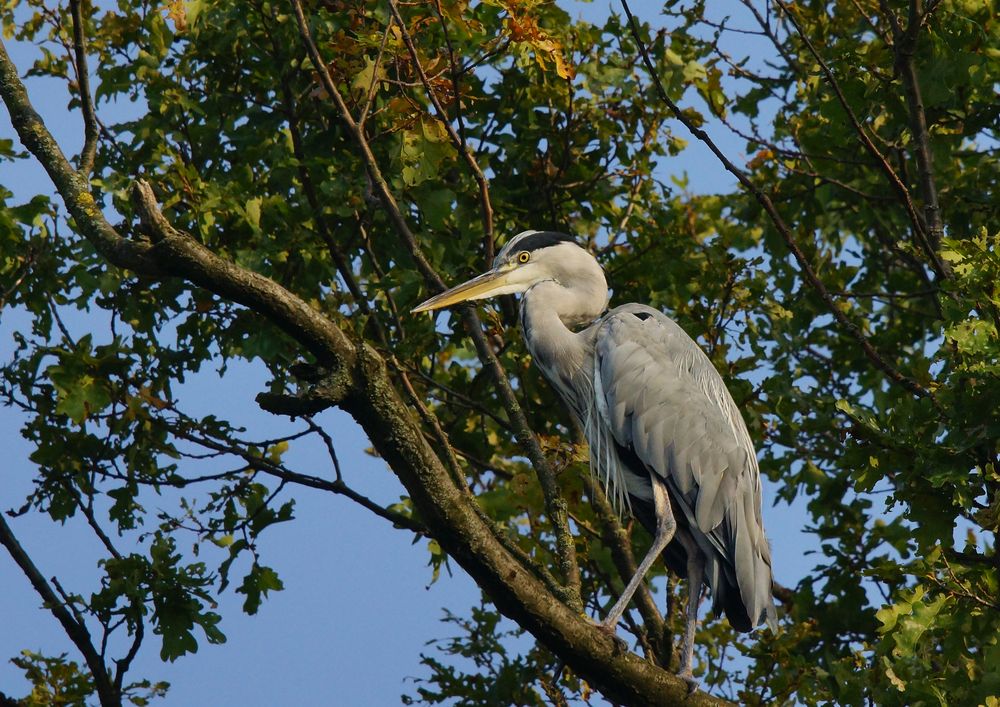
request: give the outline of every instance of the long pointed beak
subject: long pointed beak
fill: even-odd
[[[507,268],[491,270],[429,299],[412,309],[411,313],[417,313],[439,309],[457,303],[469,300],[486,298],[500,294],[506,294],[512,292],[509,281],[512,270]]]

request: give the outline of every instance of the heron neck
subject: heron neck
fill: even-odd
[[[521,325],[528,348],[536,362],[550,379],[556,376],[575,373],[583,363],[584,353],[584,343],[573,329],[592,322],[604,311],[608,295],[606,287],[566,287],[552,280],[536,284],[524,294],[521,304]]]

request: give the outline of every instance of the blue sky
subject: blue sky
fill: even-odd
[[[460,614],[479,601],[478,589],[460,570],[431,586],[426,552],[411,545],[411,538],[346,499],[306,489],[296,492],[296,520],[270,530],[262,540],[262,555],[280,574],[286,590],[271,595],[254,618],[241,612],[242,597],[229,590],[218,598],[228,644],[213,647],[201,640],[198,654],[170,664],[160,663],[158,639],[149,637],[132,670],[132,677],[168,681],[173,685],[164,705],[215,703],[253,705],[294,704],[392,704],[414,687],[407,678],[426,674],[418,660],[427,640],[450,634],[441,622],[442,606]],[[0,555],[0,580],[5,600],[0,610],[0,691],[18,697],[29,690],[20,670],[6,661],[24,648],[79,659],[73,647],[5,552]],[[32,514],[8,521],[45,576],[57,575],[67,590],[87,595],[96,588],[98,546],[83,522],[75,517],[62,526]],[[252,397],[264,388],[266,377],[260,365],[232,364],[223,378],[208,370],[186,382],[180,395],[191,414],[211,410],[270,436],[288,424],[257,411]],[[384,504],[397,500],[404,490],[382,462],[364,453],[368,440],[347,415],[331,410],[318,419],[334,437],[347,480],[361,492]],[[815,564],[804,552],[816,543],[802,531],[806,516],[801,508],[771,507],[765,502],[765,521],[774,550],[776,579],[791,586]],[[0,510],[21,505],[35,471],[28,459],[31,447],[18,435],[22,417],[14,410],[0,407],[0,445],[7,457],[0,486]],[[61,83],[29,79],[30,97],[68,154],[75,154],[83,141],[79,114],[67,112],[68,95]],[[691,191],[719,191],[729,188],[735,180],[695,141],[670,167],[670,173],[688,172]],[[32,162],[0,164],[0,182],[15,192],[15,202],[52,189],[43,171]],[[8,362],[12,351],[11,332],[29,325],[23,313],[8,310],[0,315],[0,361]],[[291,468],[329,476],[328,462],[319,449],[292,449]],[[8,49],[23,72],[30,65],[31,48],[8,42]],[[742,140],[722,138],[719,143],[738,164],[744,160]],[[608,3],[575,5],[584,17],[595,19],[607,14]],[[68,318],[72,330],[84,334],[94,323],[85,313]],[[111,107],[98,107],[105,119],[114,123],[135,106]],[[0,112],[0,139],[15,137],[4,110]]]

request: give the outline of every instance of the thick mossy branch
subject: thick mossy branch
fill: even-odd
[[[0,96],[7,108],[13,125],[22,143],[36,158],[46,171],[62,198],[80,233],[88,239],[100,253],[116,266],[152,276],[164,273],[158,262],[150,255],[151,244],[126,240],[108,223],[91,193],[88,181],[69,164],[60,148],[31,104],[26,91],[4,45],[0,41]]]
[[[272,280],[217,256],[193,238],[170,225],[159,210],[151,185],[140,178],[132,187],[132,201],[144,229],[154,244],[156,256],[164,262],[171,273],[230,300],[240,303],[265,316],[285,332],[300,342],[322,363],[333,363],[348,370],[353,363],[354,347],[341,330],[320,312]]]

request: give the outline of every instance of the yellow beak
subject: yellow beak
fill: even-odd
[[[413,314],[442,308],[457,303],[475,299],[481,299],[501,294],[508,294],[521,289],[509,283],[513,268],[500,266],[502,268],[489,271],[427,300],[411,310]]]

